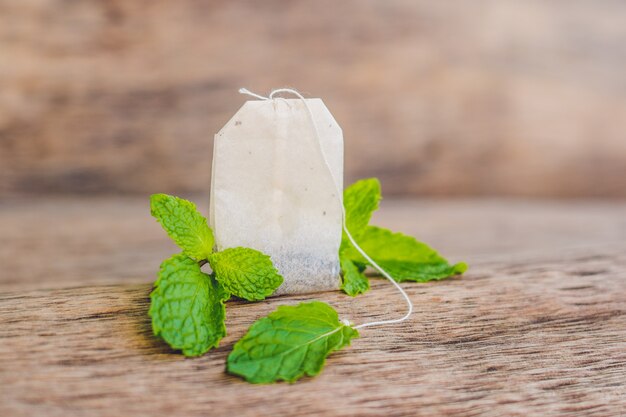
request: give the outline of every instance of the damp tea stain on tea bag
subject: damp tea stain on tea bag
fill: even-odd
[[[210,206],[210,220],[219,250],[240,246],[253,248],[269,254],[285,281],[275,294],[294,294],[338,289],[340,284],[338,252],[342,234],[342,196],[337,194],[343,187],[343,133],[321,99],[294,99],[274,98],[261,100],[247,101],[215,137],[213,160]]]

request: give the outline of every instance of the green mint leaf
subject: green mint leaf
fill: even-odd
[[[274,266],[269,256],[253,249],[239,247],[227,249],[212,254],[209,261],[217,280],[227,291],[236,296],[251,301],[263,300],[274,292],[282,283],[283,279]]]
[[[198,356],[217,346],[226,333],[224,321],[225,317],[225,307],[224,302],[230,296],[217,282],[213,277],[202,272],[197,262],[187,256],[180,254],[168,259],[161,264],[158,279],[155,284],[155,288],[150,295],[151,303],[149,313],[152,319],[152,326],[154,334],[163,338],[173,349],[181,350],[185,356]]]
[[[404,282],[408,281],[415,282],[425,282],[437,280],[441,280],[447,278],[464,273],[467,269],[467,264],[463,263],[459,263],[451,265],[446,262],[433,263],[429,264],[407,262],[403,261],[386,261],[378,263],[398,282]]]
[[[343,202],[346,214],[345,221],[347,228],[355,239],[364,231],[368,224],[372,214],[378,207],[381,196],[381,191],[380,182],[375,178],[359,180],[344,190]],[[342,246],[347,246],[349,243],[344,233]]]
[[[410,236],[399,233],[394,233],[386,229],[373,226],[368,226],[366,230],[361,234],[357,241],[361,248],[380,266],[384,269],[398,282],[408,281],[423,282],[442,279],[465,272],[468,266],[464,263],[460,263],[453,265],[449,264],[447,260],[439,255],[434,249]],[[357,263],[370,264],[353,246],[343,249],[342,256]]]
[[[197,210],[195,204],[189,201],[176,197],[163,194],[153,194],[150,199],[151,205],[151,213],[158,221],[169,235],[183,251],[187,255],[198,260],[202,260],[207,259],[213,250],[214,238],[212,231],[208,226],[206,220]]]
[[[342,282],[341,289],[347,294],[353,297],[366,292],[370,287],[369,279],[364,274],[362,269],[349,259],[344,257],[340,257],[340,261],[342,273]]]
[[[251,383],[269,383],[281,380],[293,382],[304,375],[313,376],[318,374],[323,367],[326,358],[330,353],[350,344],[350,340],[359,336],[357,330],[339,321],[337,312],[327,304],[316,301],[293,306],[282,306],[264,318],[260,319],[252,325],[245,336],[236,343],[227,360],[227,369],[229,373],[241,376]]]

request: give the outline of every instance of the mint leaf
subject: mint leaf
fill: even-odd
[[[394,233],[388,230],[368,225],[372,212],[376,210],[381,197],[380,184],[377,179],[365,179],[357,182],[344,191],[344,208],[346,212],[346,226],[357,243],[376,263],[393,277],[397,282],[408,281],[423,282],[442,279],[465,272],[468,266],[463,263],[452,265],[429,246],[401,233]],[[362,266],[370,264],[355,248],[344,231],[339,253],[342,272],[342,290],[352,296],[365,292],[369,287],[369,280],[363,273]]]
[[[394,233],[386,229],[373,226],[368,226],[366,230],[362,233],[357,241],[359,245],[374,261],[391,275],[398,282],[408,281],[423,282],[434,280],[438,280],[467,271],[467,266],[464,262],[452,265],[444,258],[439,255],[434,249],[410,236],[399,233]],[[366,264],[370,263],[351,245],[342,252],[342,256],[355,262]]]
[[[358,266],[348,258],[340,257],[340,261],[342,273],[342,282],[341,289],[347,294],[354,297],[355,296],[366,292],[370,287],[369,280]]]
[[[408,281],[417,282],[424,282],[440,280],[464,273],[468,269],[467,264],[463,263],[458,263],[453,265],[443,262],[426,264],[422,263],[414,263],[402,261],[382,261],[378,263],[386,271],[398,282],[404,282]]]
[[[346,226],[349,231],[354,238],[358,237],[367,226],[371,218],[372,213],[377,210],[379,202],[381,198],[381,191],[380,182],[375,178],[359,180],[344,190],[343,202],[346,214],[345,220]],[[349,243],[344,233],[343,245],[347,245]]]
[[[208,226],[206,220],[197,210],[195,204],[189,201],[176,197],[163,194],[153,194],[150,199],[151,207],[151,213],[159,222],[171,238],[175,241],[178,246],[182,248],[185,254],[197,260],[202,260],[207,259],[213,250],[214,238],[212,231]]]
[[[253,249],[239,247],[228,249],[212,254],[209,261],[217,279],[222,286],[233,295],[251,301],[263,300],[274,292],[282,283],[283,279],[274,266],[269,256]]]
[[[198,356],[207,352],[210,348],[217,347],[221,338],[225,337],[226,331],[224,322],[225,316],[225,308],[224,301],[229,298],[229,294],[218,284],[214,278],[202,272],[199,265],[192,259],[184,255],[179,254],[168,259],[161,264],[159,275],[155,284],[155,288],[150,295],[151,303],[149,313],[152,318],[152,326],[154,334],[163,338],[172,348],[181,350],[185,356]]]
[[[339,321],[337,312],[327,304],[316,301],[293,306],[283,306],[253,324],[246,335],[236,343],[227,360],[227,369],[229,373],[241,376],[251,383],[269,383],[281,380],[293,382],[304,375],[313,376],[320,372],[328,355],[350,344],[350,340],[359,336],[357,330]]]

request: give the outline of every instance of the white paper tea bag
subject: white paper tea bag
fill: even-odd
[[[337,197],[337,190],[321,152],[323,151],[339,189],[343,190],[343,136],[341,130],[321,99],[306,99],[311,117],[302,99],[276,99],[247,101],[215,137],[213,159],[210,210],[210,220],[219,250],[240,246],[253,248],[269,254],[285,281],[275,294],[293,294],[338,289],[340,282],[338,253],[342,231],[341,194]]]

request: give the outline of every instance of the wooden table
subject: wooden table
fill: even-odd
[[[402,284],[417,307],[411,321],[398,325],[364,330],[351,347],[330,356],[322,375],[293,384],[253,386],[224,373],[225,357],[252,321],[281,305],[317,298],[333,304],[343,316],[355,322],[402,315],[404,304],[389,283],[377,279],[367,295],[354,299],[337,292],[274,298],[262,303],[229,302],[227,312],[228,335],[219,348],[200,358],[186,360],[151,335],[147,298],[160,260],[176,250],[148,214],[147,199],[125,198],[76,199],[46,198],[42,199],[14,199],[0,203],[0,416],[188,416],[227,415],[240,416],[311,415],[597,415],[626,416],[626,202],[532,202],[497,200],[385,201],[375,223],[414,234],[432,245],[454,261],[467,260],[471,269],[464,278],[425,284]]]

